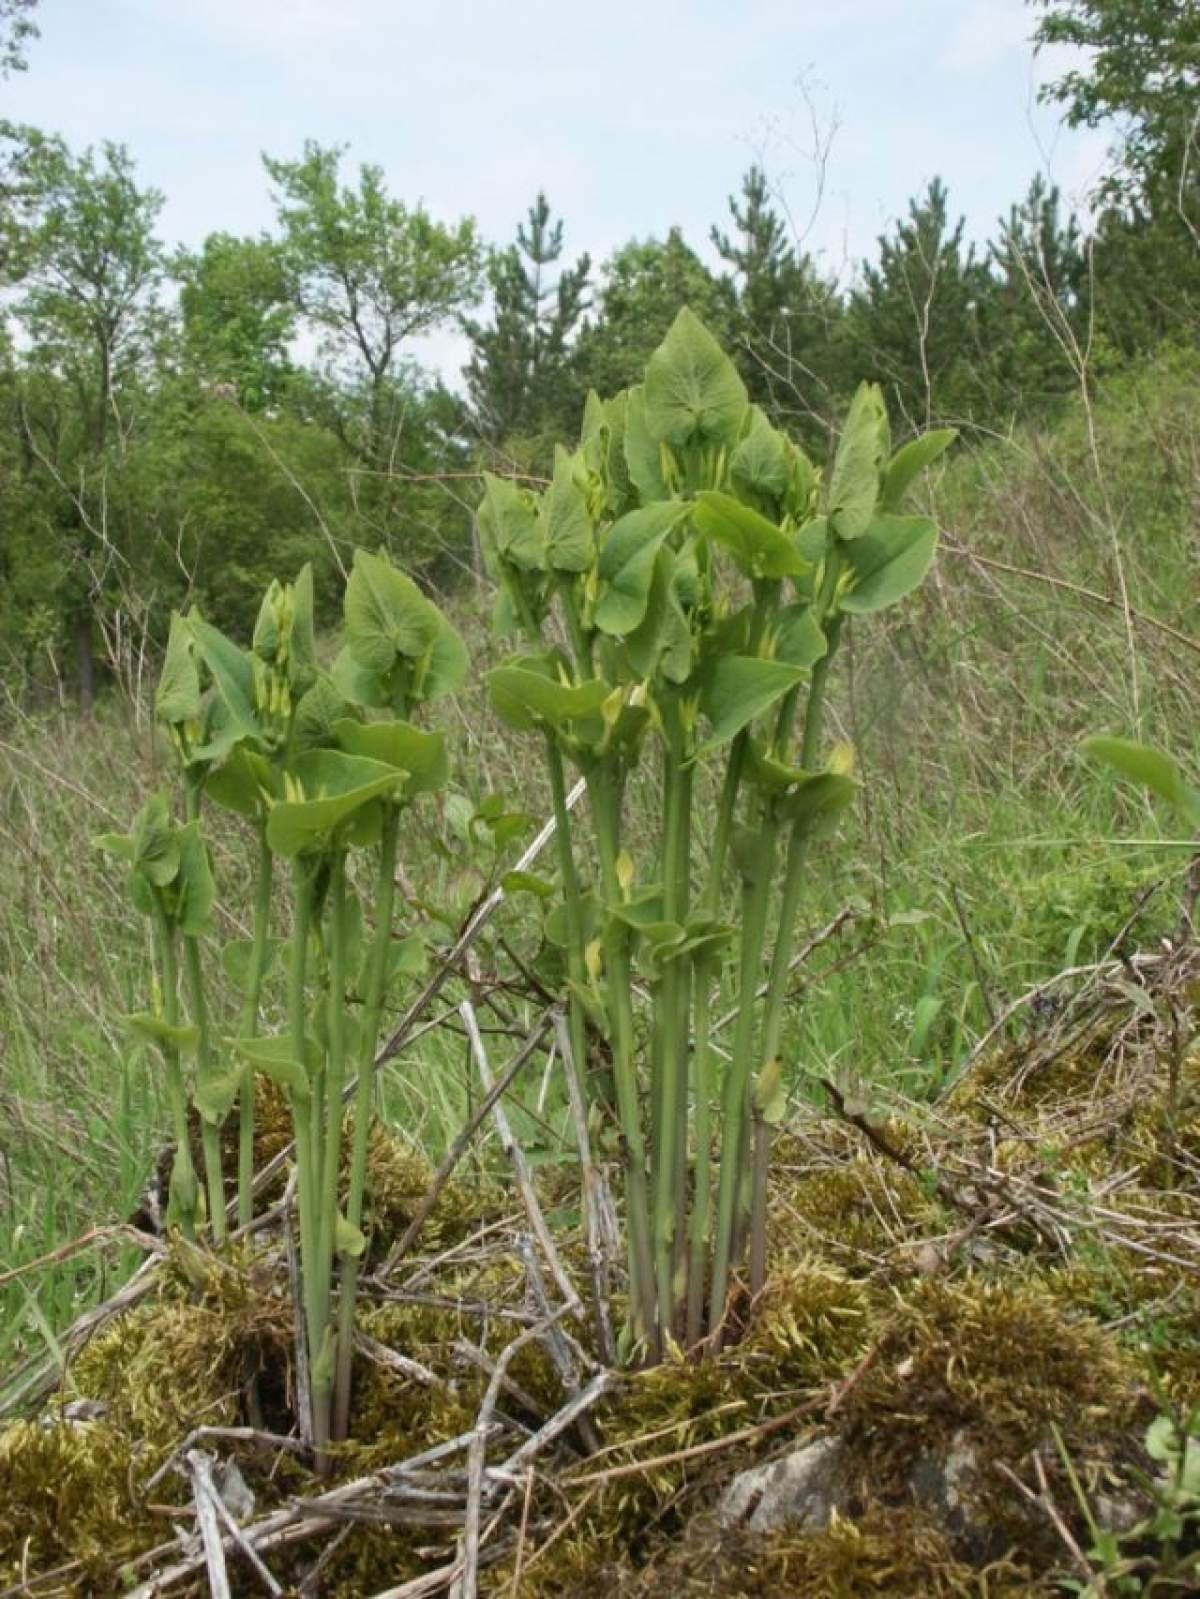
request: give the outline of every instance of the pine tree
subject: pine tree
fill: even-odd
[[[518,225],[516,243],[492,253],[487,270],[493,305],[493,323],[463,322],[472,344],[472,356],[464,369],[474,423],[479,433],[491,443],[560,427],[572,405],[571,338],[585,309],[591,262],[586,252],[570,267],[553,274],[563,252],[563,221],[553,219],[545,193],[540,191],[524,222]]]
[[[974,248],[964,242],[965,218],[950,224],[945,184],[935,177],[922,198],[911,200],[907,218],[879,240],[879,264],[863,263],[861,282],[851,295],[847,327],[854,369],[885,384],[907,422],[926,426],[935,418],[959,418],[986,412],[990,386],[987,322],[994,285],[985,265],[976,259]]]
[[[727,204],[735,229],[730,235],[713,225],[709,238],[732,271],[732,285],[736,300],[735,328],[743,373],[752,397],[775,417],[821,432],[836,403],[841,362],[836,340],[842,307],[834,285],[822,278],[810,256],[796,248],[787,222],[777,209],[764,170],[753,164],[743,177],[740,197],[730,195]]]
[[[1063,216],[1059,189],[1035,175],[1024,200],[999,221],[999,239],[990,246],[991,265],[996,284],[989,339],[992,348],[991,377],[997,413],[1041,409],[1076,386],[1075,347],[1086,341],[1089,289],[1086,255],[1079,223],[1071,214]]]

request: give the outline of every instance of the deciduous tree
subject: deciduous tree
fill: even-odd
[[[381,167],[362,164],[356,185],[341,184],[338,173],[344,149],[307,142],[300,161],[263,160],[275,188],[275,204],[296,309],[320,337],[331,374],[365,391],[361,425],[348,430],[364,459],[378,466],[387,456],[392,383],[413,340],[451,322],[478,299],[482,252],[471,218],[447,225],[434,221],[420,204],[412,209],[389,194]]]

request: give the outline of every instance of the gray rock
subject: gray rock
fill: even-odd
[[[960,1432],[954,1435],[946,1451],[919,1455],[914,1462],[910,1480],[913,1496],[920,1505],[953,1530],[960,1530],[963,1524],[965,1503],[978,1479],[978,1465],[976,1453],[965,1434]]]
[[[737,1527],[762,1535],[789,1526],[809,1532],[826,1529],[837,1506],[834,1486],[841,1457],[841,1446],[835,1438],[818,1437],[803,1447],[775,1461],[740,1472],[728,1485],[718,1506],[718,1518],[725,1527]]]
[[[1098,1493],[1092,1503],[1092,1511],[1098,1527],[1123,1535],[1132,1532],[1153,1510],[1152,1501],[1146,1496],[1141,1496],[1126,1486],[1111,1491]]]
[[[987,1506],[1001,1498],[997,1486],[987,1487],[981,1474],[978,1453],[964,1430],[953,1435],[945,1449],[920,1455],[915,1459],[908,1485],[915,1503],[936,1519],[952,1538],[956,1546],[970,1559],[981,1562],[1001,1558],[1010,1542],[1004,1530],[989,1519]]]
[[[238,1523],[251,1519],[255,1509],[256,1497],[247,1484],[236,1461],[231,1458],[224,1460],[218,1459],[214,1466],[213,1476],[215,1485],[226,1508]]]

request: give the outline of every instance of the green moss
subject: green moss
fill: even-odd
[[[26,1574],[39,1574],[76,1561],[81,1569],[57,1585],[38,1589],[38,1593],[65,1594],[119,1591],[118,1570],[122,1563],[164,1537],[163,1527],[153,1525],[130,1495],[130,1480],[135,1461],[130,1440],[123,1426],[104,1421],[76,1424],[47,1417],[44,1421],[16,1423],[0,1431],[0,1586],[18,1585]]]
[[[1054,1429],[1089,1491],[1126,1460],[1133,1435],[1152,1413],[1137,1365],[1098,1324],[1055,1303],[1044,1280],[992,1283],[970,1278],[957,1283],[934,1280],[918,1285],[898,1308],[881,1340],[877,1357],[848,1394],[839,1421],[850,1461],[847,1483],[858,1502],[908,1502],[914,1460],[944,1458],[952,1447],[970,1449],[975,1465],[963,1492],[968,1504],[978,1495],[978,1517],[988,1525],[1001,1526],[1025,1548],[1060,1555],[1047,1522],[1010,1491],[1001,1491],[995,1468],[997,1461],[1020,1473],[1033,1449],[1040,1449],[1052,1479],[1061,1478]],[[1073,1504],[1071,1490],[1063,1478],[1060,1503]]]
[[[873,1510],[854,1523],[836,1518],[825,1532],[806,1535],[783,1533],[764,1539],[724,1530],[708,1519],[698,1520],[682,1543],[665,1547],[637,1574],[624,1561],[600,1572],[562,1573],[558,1586],[539,1590],[572,1599],[588,1599],[600,1582],[619,1583],[627,1599],[646,1599],[667,1594],[683,1599],[721,1594],[729,1599],[770,1599],[783,1594],[803,1595],[807,1599],[853,1599],[876,1594],[901,1599],[950,1599],[968,1595],[983,1599],[1054,1592],[1054,1588],[1033,1586],[1024,1574],[1004,1564],[979,1572],[956,1558],[943,1533],[926,1517],[915,1511]]]
[[[869,1271],[876,1268],[900,1242],[927,1228],[940,1231],[941,1209],[931,1192],[912,1173],[896,1165],[884,1165],[876,1156],[860,1152],[797,1176],[783,1171],[775,1179],[776,1199],[771,1224],[778,1257],[804,1252],[827,1255],[847,1270]]]

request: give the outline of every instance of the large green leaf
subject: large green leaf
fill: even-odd
[[[132,835],[112,833],[106,833],[92,837],[93,846],[110,854],[122,861],[132,865],[136,859],[136,847]]]
[[[202,696],[199,672],[194,654],[194,641],[188,625],[178,612],[172,612],[167,647],[155,697],[156,716],[166,724],[177,724],[196,720],[200,717]]]
[[[883,472],[888,458],[890,437],[884,400],[879,385],[864,382],[857,391],[851,404],[836,452],[829,490],[829,516],[837,535],[846,540],[856,539],[865,532],[875,513],[880,496]]]
[[[187,618],[188,626],[199,652],[205,663],[237,737],[257,738],[259,732],[256,709],[254,666],[249,655],[194,611]]]
[[[710,663],[702,678],[700,708],[711,724],[708,738],[702,743],[698,753],[704,754],[724,744],[774,704],[804,676],[804,669],[784,662],[764,660],[749,656],[723,655]]]
[[[192,1097],[198,1111],[205,1121],[213,1125],[221,1125],[232,1108],[240,1091],[242,1074],[240,1070],[234,1069],[229,1071],[211,1074],[195,1084]]]
[[[751,508],[723,493],[707,490],[697,496],[693,516],[698,530],[720,544],[730,552],[739,568],[747,576],[757,579],[779,579],[804,572],[807,567],[794,542],[773,523]]]
[[[607,426],[604,474],[606,487],[605,508],[610,516],[617,517],[627,508],[631,498],[631,484],[625,453],[625,434],[628,406],[628,394],[623,390],[610,398],[605,404]]]
[[[310,563],[305,563],[298,574],[292,587],[292,618],[288,664],[290,680],[294,686],[307,686],[308,679],[318,666],[315,628],[313,571]]]
[[[628,475],[643,505],[666,499],[669,492],[662,472],[662,447],[659,440],[652,435],[647,424],[644,387],[640,385],[628,391],[625,418],[623,449]]]
[[[385,676],[400,656],[414,661],[424,655],[434,641],[440,620],[437,611],[412,580],[393,566],[387,559],[359,548],[356,552],[344,599],[346,645],[357,662],[370,673]]]
[[[585,493],[575,480],[575,468],[571,455],[560,445],[555,447],[553,477],[541,500],[540,512],[547,563],[553,570],[575,573],[587,570],[594,556],[595,538]]]
[[[134,860],[138,868],[148,881],[159,887],[165,887],[173,882],[179,868],[179,841],[178,830],[171,818],[167,797],[160,792],[151,796],[136,817],[132,832]]]
[[[339,829],[347,825],[353,816],[380,796],[397,790],[403,780],[396,769],[375,761],[332,750],[314,750],[298,756],[294,764],[294,772],[304,798],[278,801],[269,812],[267,836],[271,849],[285,858],[304,853],[320,852],[331,846]]]
[[[295,707],[292,729],[292,749],[297,752],[327,746],[331,740],[334,724],[346,715],[348,708],[347,698],[329,675],[313,672],[310,686],[300,697]]]
[[[624,656],[635,677],[651,678],[660,670],[667,680],[678,684],[686,681],[691,674],[693,662],[693,642],[685,602],[693,600],[698,577],[694,551],[689,540],[678,553],[664,547],[659,548],[645,614],[640,624],[625,639]]]
[[[208,774],[205,784],[205,792],[216,805],[247,817],[256,817],[278,793],[279,781],[277,773],[268,761],[258,753],[242,745],[233,750],[223,763]]]
[[[666,336],[647,364],[644,386],[645,420],[651,436],[678,449],[690,443],[735,446],[748,408],[747,392],[734,364],[693,312],[686,306],[680,310]]]
[[[806,603],[798,603],[781,609],[776,619],[775,658],[794,666],[809,668],[827,653],[828,645],[827,637],[812,607]]]
[[[221,965],[226,977],[234,988],[243,993],[248,990],[251,978],[255,947],[254,939],[229,940],[221,949]],[[266,938],[264,945],[262,974],[264,978],[274,965],[283,944],[279,938]]]
[[[937,525],[929,518],[900,516],[888,513],[877,516],[862,535],[846,548],[848,569],[853,575],[852,586],[840,594],[838,603],[843,611],[852,614],[870,613],[892,605],[916,589],[924,579],[932,563],[937,543]]]
[[[657,552],[664,539],[689,511],[684,502],[660,502],[644,506],[628,513],[613,524],[601,548],[597,569],[599,593],[595,609],[595,624],[601,631],[614,635],[628,634],[638,627],[646,612]]]
[[[307,1062],[302,1062],[293,1046],[291,1034],[270,1037],[229,1039],[231,1049],[255,1070],[263,1073],[298,1097],[307,1098],[310,1091],[310,1071],[320,1066],[320,1048],[310,1034],[305,1039]]]
[[[435,607],[431,606],[437,619],[438,628],[414,686],[414,698],[422,702],[430,701],[459,687],[469,672],[470,661],[465,643],[457,632]]]
[[[592,679],[577,685],[569,684],[526,663],[513,663],[494,669],[486,675],[493,706],[501,719],[508,726],[521,730],[543,727],[562,729],[574,723],[598,716],[603,703],[613,692],[611,685],[599,679]]]
[[[215,887],[207,849],[201,836],[199,821],[192,821],[178,830],[179,865],[174,887],[176,891],[175,919],[181,933],[196,938],[208,930],[215,898]]]
[[[732,455],[730,465],[733,482],[740,491],[759,500],[781,501],[788,489],[791,473],[786,440],[770,423],[759,407],[753,406],[750,411],[747,429]]]
[[[133,1013],[120,1018],[123,1026],[138,1038],[151,1042],[163,1050],[175,1053],[187,1053],[195,1050],[199,1042],[199,1030],[194,1026],[169,1023],[159,1016],[151,1013]]]
[[[383,709],[389,705],[389,700],[387,670],[381,673],[370,669],[358,661],[348,646],[344,646],[335,657],[330,669],[330,676],[335,686],[350,704],[365,708]]]
[[[1121,737],[1095,735],[1083,740],[1080,747],[1084,754],[1111,767],[1123,776],[1143,786],[1167,802],[1194,828],[1200,827],[1200,791],[1188,784],[1176,760],[1164,751]]]
[[[479,512],[480,531],[487,548],[501,562],[525,571],[541,571],[546,567],[543,536],[533,498],[512,482],[484,472],[485,496]]]
[[[403,790],[405,797],[440,789],[449,779],[449,764],[444,733],[427,731],[401,720],[365,724],[343,718],[332,729],[341,748],[351,755],[363,757],[398,769],[406,775]]]
[[[886,469],[880,501],[880,509],[886,511],[897,510],[907,490],[920,475],[947,450],[957,437],[957,429],[933,429],[907,443],[894,454]]]
[[[587,469],[597,477],[603,476],[606,449],[606,437],[608,418],[605,403],[594,389],[590,389],[586,395],[581,423],[580,448]]]

